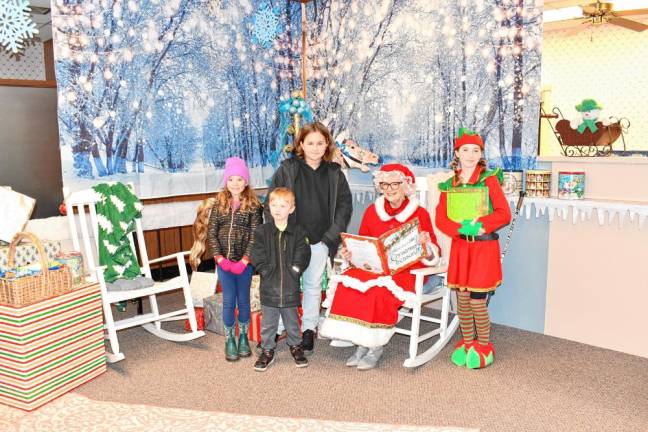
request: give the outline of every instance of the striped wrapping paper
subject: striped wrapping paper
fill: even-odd
[[[252,341],[261,342],[261,327],[262,315],[260,311],[255,311],[250,313],[250,320],[248,334],[248,338]]]
[[[71,292],[20,308],[0,304],[0,402],[24,410],[31,411],[101,374],[106,370],[103,324],[100,289],[98,283],[81,287]]]

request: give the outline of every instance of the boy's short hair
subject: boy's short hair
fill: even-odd
[[[295,195],[291,189],[284,187],[279,187],[272,190],[269,195],[268,202],[269,204],[274,199],[282,199],[288,202],[294,206],[295,204]]]

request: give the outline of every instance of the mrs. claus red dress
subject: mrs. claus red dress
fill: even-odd
[[[355,344],[367,347],[376,347],[385,345],[394,333],[394,329],[398,316],[398,309],[404,304],[411,304],[415,299],[415,276],[410,273],[412,269],[424,267],[433,263],[426,260],[421,260],[412,266],[392,276],[375,274],[361,269],[352,268],[341,274],[332,277],[324,306],[330,305],[329,313],[320,328],[320,333],[323,337],[350,341]],[[395,209],[381,196],[365,211],[358,233],[364,236],[378,237],[384,233],[418,217],[420,229],[429,233],[436,256],[441,254],[433,229],[429,213],[423,208],[415,198],[406,199],[400,207]]]

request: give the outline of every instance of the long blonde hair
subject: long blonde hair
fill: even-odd
[[[205,243],[207,235],[210,215],[214,208],[218,212],[222,214],[226,214],[230,212],[232,195],[226,187],[222,191],[217,193],[215,197],[208,198],[202,201],[197,210],[196,218],[192,228],[194,242],[190,251],[189,262],[193,271],[196,270],[206,249]],[[240,212],[246,212],[253,211],[261,205],[259,199],[249,185],[246,186],[241,194],[241,201]]]

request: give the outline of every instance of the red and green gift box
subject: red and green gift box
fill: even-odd
[[[81,287],[66,294],[54,297],[23,307],[16,307],[0,304],[0,402],[21,409],[31,411],[105,372],[106,368],[101,295],[99,285],[93,284]]]

